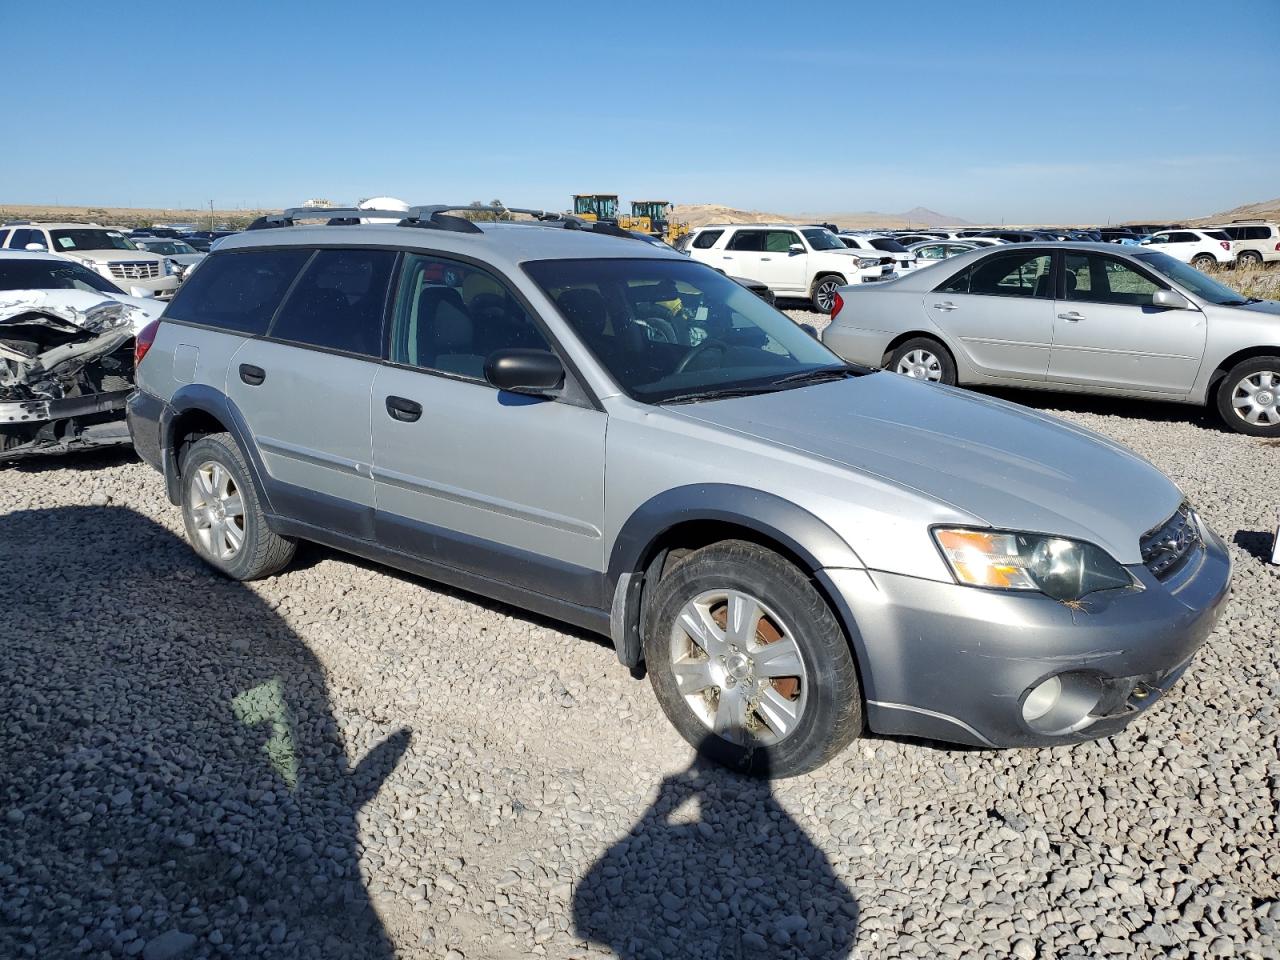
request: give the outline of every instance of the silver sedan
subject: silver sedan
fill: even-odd
[[[1140,247],[1128,252],[1108,243],[1026,243],[959,254],[940,266],[882,284],[841,287],[823,342],[844,359],[887,368],[908,376],[950,384],[1011,386],[1132,397],[1214,406],[1228,427],[1253,436],[1280,437],[1280,302],[1248,298],[1168,255]]]

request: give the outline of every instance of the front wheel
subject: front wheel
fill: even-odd
[[[725,541],[688,554],[657,584],[644,647],[648,674],[660,705],[678,732],[704,755],[731,768],[759,776],[786,778],[812,770],[829,760],[860,732],[862,725],[861,691],[849,645],[830,608],[808,578],[778,554],[749,542]]]
[[[829,315],[833,309],[836,293],[839,287],[845,285],[845,281],[843,277],[832,275],[817,278],[811,290],[811,301],[817,311]]]
[[[1243,361],[1232,368],[1220,382],[1217,391],[1217,406],[1224,423],[1233,430],[1252,436],[1269,437],[1280,437],[1280,356],[1262,356]]]
[[[946,347],[929,337],[917,337],[900,344],[891,355],[886,368],[896,373],[913,378],[955,386],[957,378],[955,363]]]

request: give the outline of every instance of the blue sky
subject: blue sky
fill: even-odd
[[[1094,221],[1198,215],[1280,195],[1280,4],[1279,0],[1013,2],[682,2],[678,3],[288,2],[128,3],[24,3],[0,0],[0,33],[11,67],[23,53],[29,65],[1,83],[0,201],[147,206],[279,206],[318,196],[344,201],[381,193],[424,202],[501,198],[509,204],[563,208],[573,192],[598,191],[784,212],[902,211],[918,204],[975,221]]]

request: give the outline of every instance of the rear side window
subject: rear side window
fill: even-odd
[[[256,336],[264,334],[272,317],[299,271],[312,254],[312,250],[300,248],[283,248],[261,251],[215,253],[210,256],[179,289],[165,313],[168,317],[239,333]]]
[[[1003,253],[980,259],[939,288],[941,292],[962,293],[991,296],[1052,298],[1053,294],[1050,285],[1052,256],[1048,253],[1029,252],[1025,253]]]
[[[707,230],[699,233],[693,243],[693,247],[700,249],[707,249],[712,247],[717,242],[724,232],[723,230]]]
[[[727,249],[741,251],[763,252],[766,232],[762,230],[740,230],[730,238]]]
[[[306,267],[271,327],[270,334],[274,338],[367,356],[381,356],[382,324],[388,286],[396,255],[393,251],[369,249],[320,250]]]

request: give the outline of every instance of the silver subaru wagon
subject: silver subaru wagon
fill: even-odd
[[[1066,743],[1113,733],[1152,705],[1174,684],[1214,625],[1230,585],[1226,547],[1167,477],[1121,445],[1013,404],[846,364],[780,312],[715,270],[598,225],[571,220],[471,223],[435,206],[388,214],[400,222],[359,225],[351,211],[318,211],[332,222],[309,227],[291,210],[221,244],[138,341],[138,375],[128,414],[136,449],[163,473],[197,554],[231,578],[250,579],[282,571],[300,539],[313,540],[608,635],[623,665],[645,669],[665,713],[684,737],[727,765],[777,777],[820,766],[864,729],[991,747]]]

